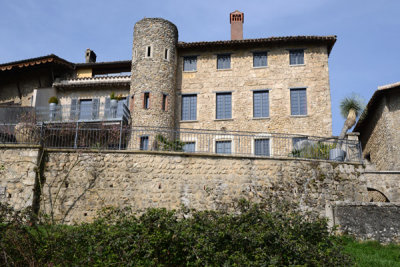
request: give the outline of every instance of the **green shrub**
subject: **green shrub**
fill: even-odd
[[[329,158],[329,151],[332,149],[336,148],[336,144],[332,143],[327,144],[320,142],[316,142],[318,143],[308,146],[307,146],[302,149],[293,149],[289,156],[294,157],[306,158],[313,159],[323,159],[328,160]]]
[[[149,209],[139,217],[128,210],[108,209],[93,222],[70,226],[43,223],[36,225],[28,226],[25,220],[14,214],[6,220],[3,218],[0,230],[0,265],[16,265],[108,266],[110,265],[125,266],[268,266],[272,265],[347,266],[351,263],[348,257],[342,252],[342,248],[330,234],[325,219],[312,219],[295,212],[290,212],[284,209],[276,212],[269,212],[264,205],[241,202],[232,213],[221,211],[191,211],[190,215],[183,210],[178,212],[161,209]]]
[[[180,141],[181,140],[169,140],[162,135],[160,134],[159,133],[156,137],[158,148],[159,149],[165,151],[183,151],[183,146],[184,148],[185,143]]]
[[[49,104],[52,103],[58,104],[59,102],[58,98],[55,96],[53,96],[49,98],[48,102]]]

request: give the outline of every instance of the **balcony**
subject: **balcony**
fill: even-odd
[[[104,103],[96,107],[90,102],[86,103],[81,101],[80,105],[75,106],[67,105],[60,105],[45,107],[35,107],[36,119],[37,122],[51,123],[58,122],[92,122],[115,121],[122,122],[125,124],[129,121],[130,117],[130,112],[127,106],[123,102],[117,106],[113,107],[105,107]]]

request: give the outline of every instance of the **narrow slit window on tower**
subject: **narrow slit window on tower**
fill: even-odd
[[[167,111],[167,94],[163,94],[162,97],[162,109],[163,111]]]
[[[152,56],[151,46],[147,46],[146,49],[146,57],[149,58]]]
[[[169,49],[166,48],[165,50],[164,57],[165,60],[169,60]]]
[[[145,109],[149,109],[150,105],[150,94],[151,93],[147,92],[145,94],[144,92],[143,104],[143,108]]]

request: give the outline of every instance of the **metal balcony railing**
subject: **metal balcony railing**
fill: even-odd
[[[96,108],[84,109],[79,106],[63,105],[57,105],[53,107],[35,107],[36,121],[41,122],[82,122],[105,121],[123,121],[127,122],[130,117],[130,112],[128,107],[124,104],[113,107],[105,107],[103,104]]]
[[[11,144],[15,143],[28,144],[40,144],[47,148],[104,149],[129,150],[176,151],[181,152],[217,154],[263,157],[285,157],[310,159],[337,160],[352,162],[361,162],[361,146],[359,141],[351,140],[339,140],[333,137],[322,137],[288,134],[252,132],[226,131],[220,131],[193,129],[179,129],[133,126],[124,126],[122,122],[118,124],[101,124],[97,125],[81,123],[71,124],[44,124],[36,125],[30,124],[0,125],[0,143]]]

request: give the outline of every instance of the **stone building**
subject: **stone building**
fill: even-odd
[[[399,164],[400,160],[400,134],[400,82],[378,87],[367,105],[364,113],[354,128],[354,132],[359,132],[363,150],[363,156],[373,164],[376,169],[381,171],[385,170],[390,171],[400,170]]]
[[[367,167],[364,176],[366,180],[371,200],[388,202],[400,200],[400,189],[399,185],[400,175],[400,169],[399,165],[400,161],[400,134],[400,82],[397,83],[381,86],[375,92],[367,105],[365,110],[353,131],[358,132],[362,146],[363,152],[363,157],[366,161]]]
[[[245,131],[249,132],[295,134],[300,137],[288,138],[287,142],[303,139],[307,136],[319,136],[330,138],[332,134],[332,120],[328,61],[329,55],[336,40],[336,36],[298,36],[243,39],[244,14],[238,11],[230,13],[231,33],[231,40],[222,41],[190,42],[178,41],[178,29],[172,22],[159,18],[145,18],[135,24],[132,54],[132,60],[112,62],[96,62],[96,54],[89,49],[85,53],[86,63],[74,64],[58,58],[56,62],[63,62],[68,68],[62,74],[52,78],[46,86],[47,92],[40,86],[32,86],[38,93],[36,99],[22,104],[34,106],[44,120],[57,118],[62,121],[81,120],[100,121],[109,119],[110,99],[111,92],[121,96],[119,103],[121,114],[124,106],[130,109],[132,127],[165,127],[178,131],[185,129],[197,129],[217,131]],[[234,139],[226,136],[215,140],[223,151],[232,151],[234,144]],[[48,98],[55,94],[60,102],[58,107],[60,115],[49,115]],[[183,141],[192,146],[190,150],[195,151],[199,140],[187,137]],[[272,146],[267,137],[263,136],[259,143],[271,150]],[[144,132],[142,142],[151,143]],[[0,66],[6,70],[11,63],[7,63]]]

